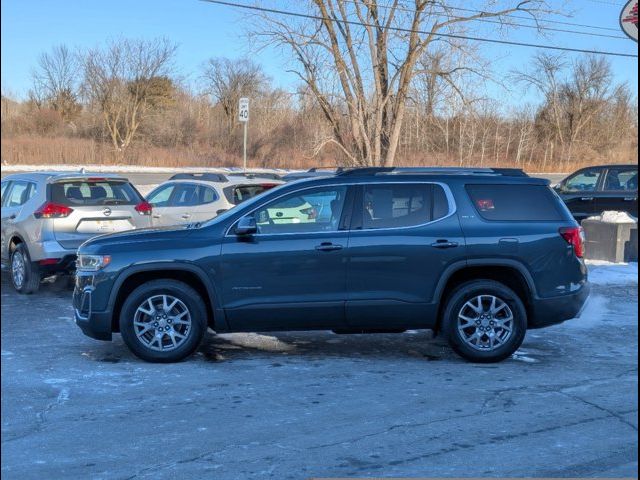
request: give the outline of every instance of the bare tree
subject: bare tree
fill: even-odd
[[[109,42],[105,48],[98,48],[88,51],[84,57],[84,74],[83,91],[89,103],[100,112],[113,147],[117,150],[124,150],[129,147],[146,115],[161,102],[161,98],[167,96],[171,82],[169,78],[172,62],[177,46],[164,38],[146,41],[122,39]]]
[[[44,53],[40,55],[37,66],[32,72],[33,88],[30,93],[30,97],[37,105],[49,107],[58,112],[65,122],[69,122],[76,118],[81,109],[78,97],[78,90],[80,66],[77,55],[64,45],[59,45],[52,48],[51,52]]]
[[[227,118],[228,133],[232,132],[237,122],[238,101],[242,97],[256,97],[264,93],[269,80],[258,64],[249,59],[232,60],[227,58],[212,58],[207,61],[203,67],[203,78],[205,85],[205,93],[212,96],[222,107]]]
[[[294,71],[316,97],[332,130],[332,136],[324,142],[337,145],[352,165],[394,165],[411,85],[417,70],[418,59],[445,35],[458,32],[456,27],[483,18],[496,18],[508,22],[507,15],[517,11],[529,13],[534,19],[545,10],[544,0],[514,0],[504,1],[508,6],[491,10],[492,2],[487,2],[485,11],[465,16],[454,13],[443,1],[415,0],[409,4],[395,0],[384,4],[376,0],[309,0],[309,11],[313,18],[308,20],[296,20],[269,15],[261,15],[257,33],[268,43],[288,47],[293,53],[297,66]]]

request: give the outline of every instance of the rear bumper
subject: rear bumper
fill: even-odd
[[[74,315],[76,324],[82,331],[86,335],[94,339],[108,341],[112,340],[111,312],[99,312],[93,311],[93,303],[92,299],[94,288],[91,284],[83,287],[76,285],[73,296]]]
[[[533,301],[530,309],[528,323],[528,328],[532,329],[541,328],[564,322],[564,321],[579,317],[584,307],[590,292],[591,287],[589,283],[585,283],[580,289],[570,294],[551,298],[538,298]]]

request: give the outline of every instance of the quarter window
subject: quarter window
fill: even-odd
[[[330,187],[304,190],[287,195],[276,200],[257,210],[254,214],[258,228],[258,233],[265,234],[326,232],[338,230],[344,204],[347,188],[343,186],[335,187]]]
[[[559,201],[548,187],[540,185],[478,185],[474,184],[466,186],[467,191],[476,209],[483,219],[497,221],[559,221],[563,219],[558,203]]]

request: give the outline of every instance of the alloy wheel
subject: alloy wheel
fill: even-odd
[[[190,333],[192,326],[191,313],[185,304],[179,299],[170,295],[163,294],[149,297],[139,305],[135,313],[133,323],[137,339],[147,348],[157,351],[169,351],[174,350],[184,343]]]
[[[469,300],[463,305],[458,314],[457,329],[463,341],[469,346],[476,350],[483,351],[493,351],[505,344],[513,334],[514,326],[514,318],[512,310],[506,302],[498,297],[491,295],[479,295]]]
[[[21,288],[24,284],[26,272],[26,267],[24,257],[21,252],[18,251],[13,254],[12,258],[11,267],[12,280],[14,285],[17,289]]]

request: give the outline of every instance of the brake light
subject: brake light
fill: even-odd
[[[134,207],[137,212],[142,215],[151,215],[152,211],[152,204],[148,202],[144,201]]]
[[[69,216],[73,211],[73,209],[65,205],[50,202],[46,202],[33,213],[36,218],[64,218]]]
[[[38,261],[39,265],[44,266],[57,264],[60,260],[61,259],[55,258],[48,258],[46,259],[42,259]]]
[[[91,177],[87,179],[87,182],[95,183],[96,182],[104,182],[108,179],[100,177],[99,177]]]
[[[567,243],[573,246],[575,254],[578,258],[584,257],[585,249],[585,238],[584,231],[582,227],[564,227],[559,230],[560,235],[567,241]]]

